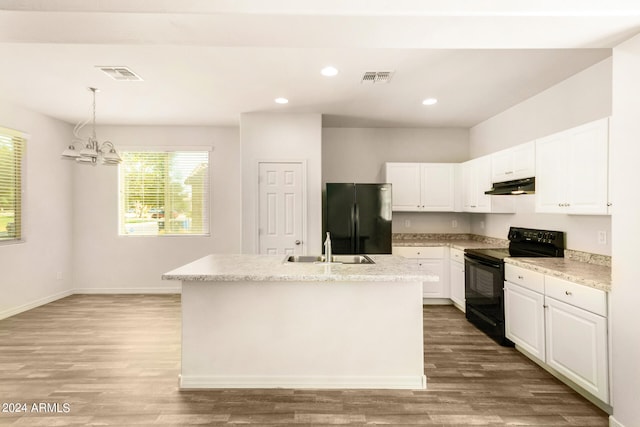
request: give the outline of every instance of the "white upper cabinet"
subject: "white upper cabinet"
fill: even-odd
[[[531,141],[517,146],[491,154],[491,159],[492,183],[501,182],[531,177],[535,176],[535,141]]]
[[[496,213],[503,213],[514,212],[514,204],[512,198],[505,196],[493,196],[487,195],[484,193],[492,188],[491,171],[491,156],[489,155],[470,160],[462,164],[463,211],[467,212]]]
[[[442,211],[451,212],[455,210],[455,172],[456,164],[448,163],[386,163],[386,182],[392,184],[392,210],[397,211]]]
[[[608,119],[603,119],[536,140],[536,212],[603,215],[608,214]]]

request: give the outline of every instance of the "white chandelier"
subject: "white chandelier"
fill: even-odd
[[[110,141],[106,141],[99,143],[97,139],[95,126],[96,118],[96,93],[99,89],[91,87],[87,88],[93,93],[93,114],[91,118],[77,124],[74,128],[73,132],[74,138],[66,150],[62,153],[62,157],[68,159],[75,159],[78,163],[96,164],[100,157],[102,164],[120,164],[122,160],[116,151],[114,144]],[[92,135],[86,139],[79,136],[79,132],[90,120],[92,121]],[[78,151],[75,147],[75,144],[83,144],[85,147]]]

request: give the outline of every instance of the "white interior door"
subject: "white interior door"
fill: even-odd
[[[260,254],[303,254],[304,243],[303,239],[304,219],[303,213],[304,206],[303,165],[298,162],[277,163],[265,162],[259,164],[259,224],[258,237]]]

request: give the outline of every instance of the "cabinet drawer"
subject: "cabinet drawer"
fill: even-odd
[[[550,297],[605,317],[607,316],[606,301],[606,293],[601,290],[578,284],[562,279],[550,276],[545,276],[545,294]]]
[[[509,264],[505,264],[505,280],[522,286],[533,291],[543,294],[545,288],[544,283],[544,275],[540,273],[530,270]]]
[[[393,247],[393,254],[396,255],[402,256],[406,258],[435,258],[440,259],[444,258],[445,247]]]
[[[464,253],[462,250],[451,248],[450,251],[450,259],[453,261],[462,262],[460,263],[464,262]]]

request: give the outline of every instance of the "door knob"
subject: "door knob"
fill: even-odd
[[[301,241],[300,240],[296,240],[295,243],[296,245],[300,245],[301,243]]]

